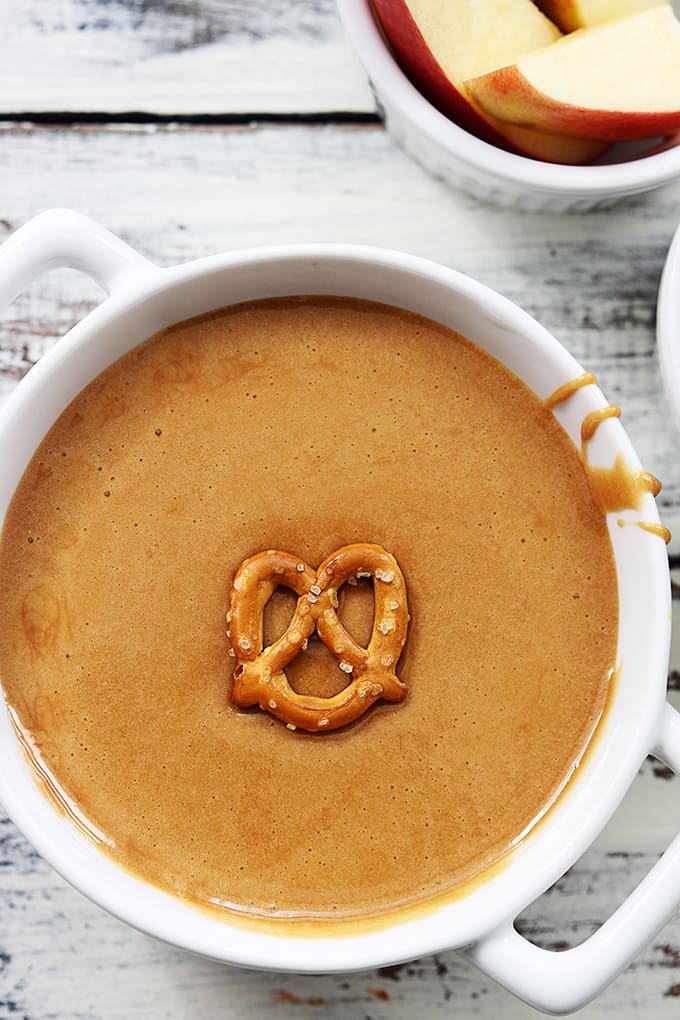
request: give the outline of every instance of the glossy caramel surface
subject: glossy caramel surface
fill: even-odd
[[[491,357],[450,331],[414,315],[354,300],[311,298],[252,303],[173,327],[130,353],[94,381],[69,407],[38,450],[10,507],[0,547],[0,678],[17,721],[65,802],[71,802],[120,863],[183,896],[267,917],[374,915],[457,886],[503,854],[557,796],[584,750],[605,702],[616,647],[617,595],[610,541],[581,460],[549,410]],[[238,710],[230,702],[230,660],[225,617],[231,580],[242,559],[268,547],[289,550],[315,566],[332,550],[350,542],[376,542],[396,556],[407,582],[411,623],[398,674],[410,687],[402,705],[377,704],[350,728],[317,735],[294,732],[258,709]],[[288,674],[296,689],[332,693],[347,681],[329,652],[313,640]],[[340,611],[359,641],[370,631],[371,592],[364,581],[354,592],[343,588]],[[283,630],[291,599],[281,591],[267,612],[268,634]]]

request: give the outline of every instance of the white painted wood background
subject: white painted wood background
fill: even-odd
[[[564,217],[504,212],[452,191],[429,177],[396,149],[375,118],[371,94],[338,25],[332,0],[5,0],[0,9],[0,240],[34,213],[53,205],[71,205],[98,219],[162,265],[231,248],[285,241],[340,240],[396,247],[441,261],[492,285],[536,315],[599,379],[607,396],[623,407],[623,420],[644,462],[665,484],[659,502],[665,522],[676,534],[670,549],[680,599],[680,436],[672,431],[660,384],[654,334],[656,292],[666,250],[680,216],[680,183],[605,212]],[[204,962],[131,931],[70,890],[35,854],[0,810],[0,1020],[159,1020],[311,1017],[433,1020],[438,1017],[527,1019],[535,1015],[451,953],[387,971],[317,979],[247,972]],[[590,851],[553,890],[524,913],[522,929],[543,946],[572,946],[595,929],[645,873],[680,827],[679,784],[657,762],[647,761],[622,808]],[[0,401],[49,345],[99,299],[97,287],[80,275],[60,270],[38,281],[0,319]],[[680,1015],[680,919],[678,915],[626,973],[581,1015],[589,1020],[677,1020]],[[670,673],[671,700],[680,708],[680,605]]]

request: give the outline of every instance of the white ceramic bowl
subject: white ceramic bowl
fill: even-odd
[[[680,227],[678,227],[668,253],[661,280],[657,310],[657,335],[660,367],[665,389],[672,411],[676,427],[680,430]]]
[[[370,0],[337,0],[337,6],[346,32],[367,73],[387,128],[396,141],[419,163],[432,174],[473,195],[504,206],[512,206],[532,211],[582,211],[610,204],[625,196],[653,189],[680,176],[680,145],[630,160],[603,165],[567,166],[542,162],[507,152],[479,139],[456,125],[427,101],[402,72],[380,32],[371,11]]]
[[[513,850],[502,867],[447,904],[414,917],[394,915],[373,931],[328,933],[316,939],[241,927],[206,913],[123,870],[86,838],[43,797],[16,739],[7,712],[0,706],[0,801],[40,854],[67,880],[101,906],[141,930],[206,957],[250,967],[301,972],[332,972],[392,964],[448,948],[458,948],[490,975],[536,1007],[561,1013],[576,1009],[600,991],[662,927],[680,901],[680,835],[618,911],[586,943],[561,954],[539,949],[519,935],[512,924],[518,914],[571,867],[600,831],[625,794],[647,754],[652,752],[680,772],[680,717],[665,700],[670,631],[670,593],[666,549],[660,537],[638,527],[616,527],[616,513],[608,521],[616,563],[620,609],[617,683],[593,746],[550,813]],[[358,246],[325,245],[267,248],[226,254],[160,270],[107,231],[74,212],[51,211],[26,224],[0,248],[0,305],[10,300],[40,272],[61,264],[83,269],[101,283],[110,296],[52,348],[28,374],[0,409],[0,523],[28,461],[57,417],[81,389],[123,353],[166,325],[228,304],[258,298],[295,294],[330,293],[376,300],[424,314],[468,336],[507,365],[542,398],[582,373],[582,369],[545,329],[509,301],[459,273],[409,255]],[[558,407],[555,413],[576,446],[580,443],[580,425],[586,414],[607,404],[598,387],[587,385]],[[609,418],[598,430],[596,464],[611,465],[619,453],[635,469],[640,464],[618,420]],[[647,493],[640,513],[624,512],[632,520],[659,522],[653,498]]]

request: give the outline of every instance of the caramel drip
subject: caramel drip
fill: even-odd
[[[605,514],[626,509],[640,510],[643,498],[646,493],[658,494],[660,487],[658,480],[651,474],[633,469],[619,453],[613,466],[609,468],[593,467],[586,463],[591,488],[598,503]]]
[[[545,408],[550,409],[565,401],[577,391],[585,386],[597,384],[597,379],[595,375],[589,372],[585,372],[580,376],[567,382],[558,388],[549,396],[542,401]]]
[[[589,463],[587,452],[587,444],[593,437],[597,429],[604,421],[621,416],[621,410],[617,406],[608,405],[588,413],[583,420],[581,427],[581,457],[587,471],[592,491],[604,514],[629,509],[640,510],[643,497],[647,492],[655,496],[661,491],[661,485],[657,478],[648,472],[634,469],[625,460],[621,454],[617,455],[614,465],[608,468],[594,467]]]
[[[661,491],[662,484],[653,474],[646,472],[642,472],[647,484],[649,493],[650,491],[655,498]]]
[[[581,431],[582,453],[585,453],[585,445],[593,436],[599,425],[604,421],[611,418],[620,418],[621,414],[621,409],[612,405],[607,405],[606,407],[595,410],[586,415],[581,426]]]
[[[604,514],[629,508],[639,510],[645,492],[657,496],[661,490],[661,485],[657,478],[648,472],[635,470],[628,465],[622,456],[618,455],[613,466],[609,468],[593,467],[588,463],[587,444],[593,437],[600,424],[605,420],[621,417],[621,410],[612,404],[588,413],[583,420],[581,427],[581,457],[587,472],[593,493]],[[548,409],[552,409],[565,401],[580,389],[588,385],[597,384],[597,379],[592,373],[586,372],[559,387],[541,403]],[[659,536],[668,544],[671,537],[670,532],[663,525],[640,521],[634,523],[641,528]],[[627,522],[619,520],[620,527]]]
[[[581,456],[587,471],[592,490],[599,505],[604,513],[620,511],[628,508],[639,510],[645,493],[650,492],[655,496],[660,490],[660,484],[654,476],[646,472],[632,469],[621,454],[617,455],[614,465],[608,468],[594,467],[588,462],[587,445],[602,422],[614,418],[620,418],[621,409],[611,404],[586,414],[581,426]]]
[[[616,521],[619,527],[623,527],[627,525],[633,525],[638,527],[643,530],[660,537],[668,546],[671,540],[671,533],[669,529],[662,525],[657,523],[645,521],[627,521],[620,518]]]

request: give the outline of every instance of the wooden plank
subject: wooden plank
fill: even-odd
[[[244,113],[313,113],[319,111],[374,111],[375,106],[363,72],[346,42],[332,0],[269,0],[264,4],[245,0],[174,0],[170,3],[144,3],[121,0],[73,0],[38,4],[33,0],[15,0],[3,5],[0,21],[3,43],[0,113],[72,111],[114,113],[136,111],[165,115]]]
[[[464,271],[504,293],[542,321],[586,367],[596,373],[608,398],[623,407],[623,421],[646,467],[665,483],[659,502],[666,523],[676,534],[670,550],[680,553],[680,467],[677,456],[678,436],[670,425],[659,376],[654,328],[657,287],[666,251],[678,219],[680,183],[627,202],[617,215],[607,211],[561,216],[524,216],[487,206],[432,179],[401,152],[378,126],[202,128],[137,127],[38,130],[13,124],[0,129],[0,190],[5,234],[44,206],[73,205],[94,216],[160,263],[169,264],[229,248],[300,241],[347,241],[404,249]],[[98,289],[72,273],[47,278],[11,307],[0,333],[0,394],[6,392],[52,340],[97,299]]]

